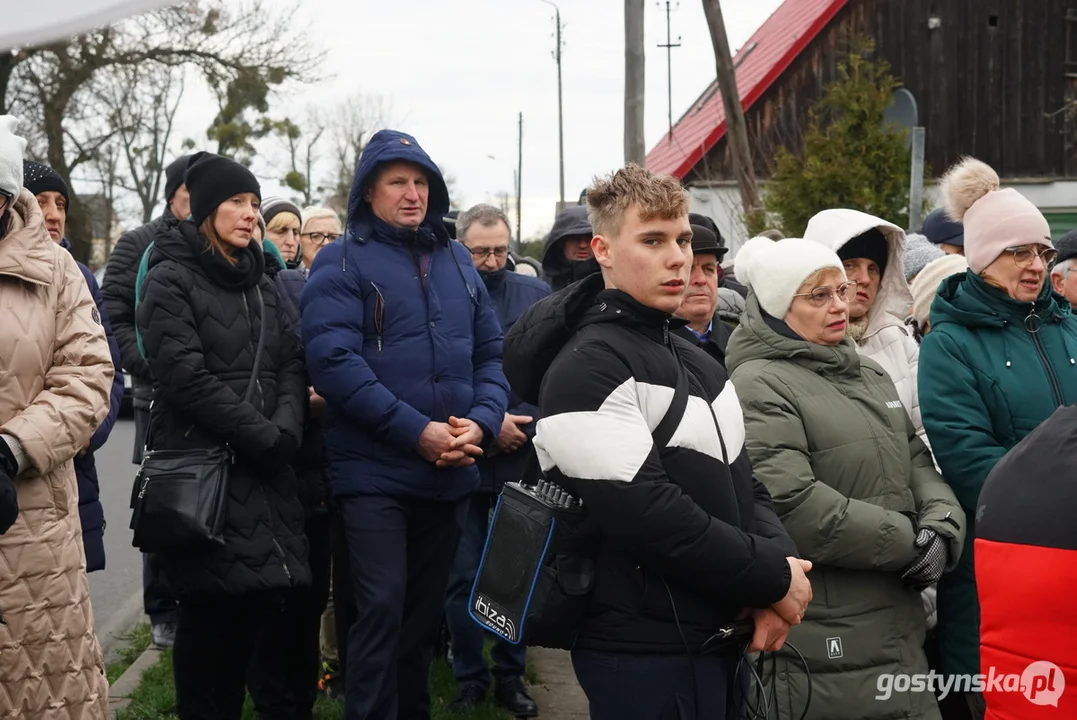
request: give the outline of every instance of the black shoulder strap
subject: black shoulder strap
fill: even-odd
[[[685,412],[689,396],[688,378],[687,373],[674,348],[673,355],[677,370],[677,380],[672,400],[665,414],[659,424],[652,433],[655,445],[659,453],[668,445],[681,421]]]
[[[245,401],[250,402],[258,379],[265,346],[265,331],[266,325],[265,308],[263,295],[260,287],[256,284],[255,288],[258,303],[259,317],[259,334],[252,367],[252,373],[247,386],[244,396]]]

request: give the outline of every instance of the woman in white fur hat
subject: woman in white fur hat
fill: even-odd
[[[879,700],[878,678],[885,673],[927,673],[925,616],[919,592],[957,562],[964,538],[964,517],[953,494],[934,468],[930,452],[918,437],[892,380],[875,361],[861,355],[847,333],[850,303],[856,298],[857,284],[848,281],[841,258],[822,244],[795,238],[776,242],[752,239],[741,251],[736,262],[750,290],[744,315],[728,344],[727,365],[743,408],[748,449],[755,475],[772,493],[775,509],[804,559],[814,562],[810,578],[816,593],[802,624],[790,630],[788,641],[803,654],[811,674],[811,687],[796,655],[783,648],[767,681],[777,694],[777,716],[780,720],[799,719],[811,694],[807,717],[818,720],[866,720],[888,718],[940,718],[932,693],[893,693]]]

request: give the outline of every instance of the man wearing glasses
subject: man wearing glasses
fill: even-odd
[[[538,408],[512,395],[498,436],[489,452],[477,461],[481,479],[480,489],[471,496],[451,574],[446,601],[446,620],[450,631],[454,674],[458,684],[458,697],[448,708],[452,711],[464,711],[481,704],[491,683],[491,672],[482,653],[486,632],[468,617],[468,602],[487,534],[490,511],[503,483],[520,480],[524,473]],[[550,287],[540,280],[510,271],[507,266],[511,233],[507,216],[495,207],[481,203],[462,213],[456,220],[457,239],[470,251],[474,263],[488,291],[502,328],[505,333],[531,305],[550,294]],[[527,693],[522,682],[526,659],[526,647],[495,640],[491,653],[495,700],[516,717],[535,717],[538,713],[537,705]]]

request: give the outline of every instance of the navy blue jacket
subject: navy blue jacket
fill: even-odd
[[[475,467],[439,469],[416,453],[416,444],[428,422],[447,422],[450,416],[472,419],[484,430],[484,444],[492,442],[499,432],[508,400],[508,385],[501,368],[502,331],[488,294],[466,248],[451,239],[441,220],[449,209],[449,195],[439,170],[411,136],[395,131],[380,131],[373,137],[361,156],[350,198],[346,235],[319,251],[301,298],[302,328],[308,371],[315,390],[327,400],[326,447],[331,487],[335,496],[375,494],[409,498],[455,500],[477,489],[480,475]],[[426,218],[417,231],[395,229],[375,217],[363,194],[378,165],[395,161],[413,162],[425,169],[431,183]]]
[[[551,293],[551,288],[543,281],[503,269],[493,273],[480,273],[489,293],[503,331],[505,335],[520,316],[535,303]],[[499,492],[504,482],[518,482],[525,472],[531,446],[529,442],[514,453],[480,458],[477,463],[481,479],[480,490],[490,492]],[[523,401],[510,391],[508,414],[531,416],[535,421],[521,428],[531,439],[534,435],[539,411],[537,406]]]
[[[79,261],[78,266],[85,278],[101,318],[101,323],[106,335],[115,371],[110,397],[109,413],[91,437],[87,451],[74,458],[79,497],[79,512],[87,561],[87,572],[105,569],[105,551],[103,542],[104,522],[103,506],[100,501],[99,481],[95,464],[94,452],[105,444],[118,416],[124,391],[124,384],[120,348],[113,334],[100,290],[93,273]],[[70,243],[65,237],[60,244],[70,252]]]

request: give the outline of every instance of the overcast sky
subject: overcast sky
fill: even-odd
[[[389,99],[395,127],[413,134],[444,171],[456,177],[457,204],[463,207],[495,199],[500,192],[512,193],[517,151],[517,113],[523,111],[523,237],[527,239],[547,231],[552,223],[558,188],[557,72],[554,58],[554,8],[540,0],[414,0],[405,3],[374,0],[306,0],[298,4],[300,17],[323,42],[325,82],[307,89],[297,89],[276,102],[281,107],[330,106],[336,98],[359,91]],[[624,33],[622,0],[560,0],[564,44],[562,54],[566,200],[574,200],[595,174],[607,172],[623,164]],[[672,34],[682,46],[673,50],[673,122],[716,76],[713,52],[700,0],[673,3]],[[646,143],[648,151],[668,129],[666,51],[656,46],[666,40],[665,3],[648,0],[646,11]],[[735,53],[782,0],[724,0],[722,4],[731,45]],[[201,139],[214,113],[212,102],[188,102],[181,113],[180,126],[187,135]],[[264,195],[281,189],[271,178],[264,178]],[[295,0],[270,0],[289,7]]]

